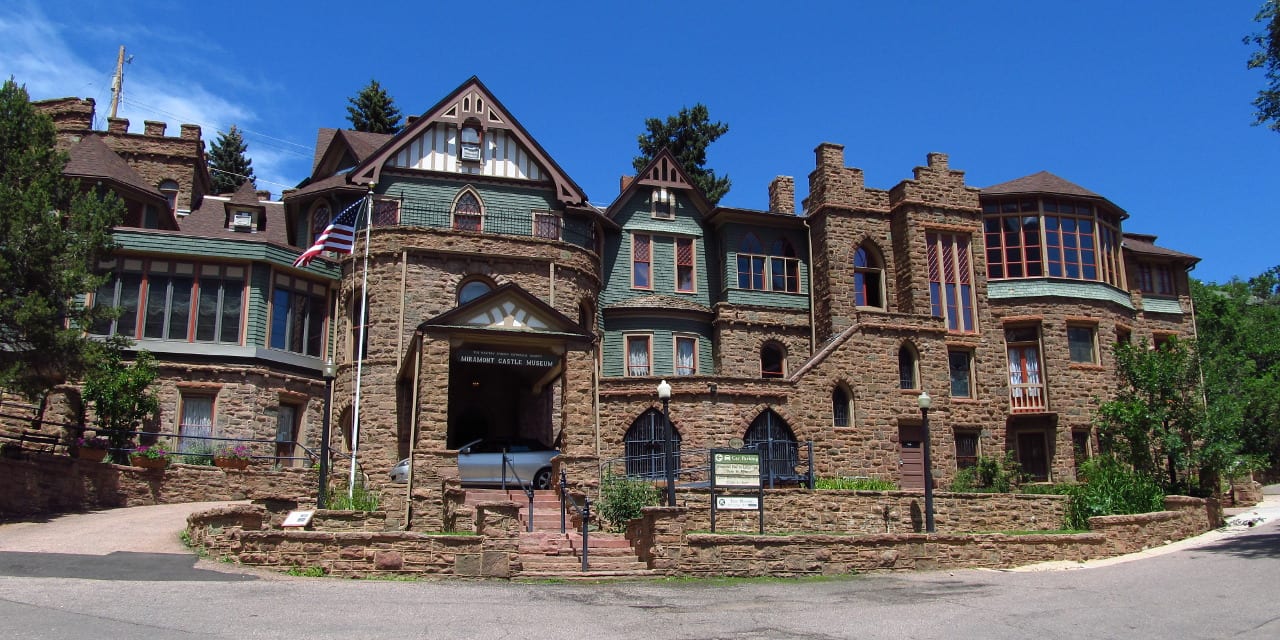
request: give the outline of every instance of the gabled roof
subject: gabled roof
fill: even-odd
[[[1155,241],[1158,236],[1152,235],[1125,232],[1123,236],[1122,246],[1126,250],[1140,254],[1168,258],[1181,262],[1198,263],[1201,258],[1163,247],[1156,246]]]
[[[519,143],[526,147],[532,157],[546,172],[549,179],[555,186],[556,198],[565,204],[578,205],[587,203],[587,196],[579,186],[574,182],[477,77],[473,76],[382,146],[372,155],[361,162],[352,172],[352,181],[361,185],[378,181],[382,170],[397,154],[431,126],[441,122],[461,124],[464,120],[461,115],[459,102],[463,96],[475,92],[481,96],[486,104],[486,117],[481,120],[484,127],[510,130]]]
[[[277,201],[261,201],[254,198],[253,207],[260,208],[265,219],[264,229],[254,233],[248,233],[229,228],[228,221],[231,214],[228,207],[232,204],[232,199],[225,196],[205,196],[197,209],[179,219],[180,234],[203,237],[264,241],[283,246],[289,246],[283,204]]]
[[[246,180],[233,193],[228,201],[228,205],[235,205],[259,208],[263,206],[258,197],[256,187],[252,181]]]
[[[669,149],[663,148],[627,186],[605,210],[605,216],[612,220],[637,191],[640,187],[657,188],[669,188],[687,191],[701,215],[705,215],[711,211],[712,207],[700,190],[687,175]]]
[[[1103,203],[1120,214],[1122,218],[1128,217],[1128,213],[1101,195],[1046,171],[1041,171],[1033,174],[981,189],[979,196],[1025,195],[1053,195],[1089,199]]]
[[[589,340],[591,336],[575,322],[514,283],[508,283],[453,309],[422,322],[418,328],[419,332],[434,329],[467,329],[512,332],[527,334],[548,334]]]
[[[108,180],[163,201],[165,197],[156,187],[150,184],[122,158],[106,146],[101,137],[95,134],[85,136],[69,150],[69,159],[63,171],[65,175],[77,177]]]

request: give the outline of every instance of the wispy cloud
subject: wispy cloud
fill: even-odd
[[[82,43],[81,26],[64,24],[48,18],[37,5],[26,5],[0,10],[0,74],[24,84],[33,99],[73,96],[94,98],[98,103],[99,126],[103,126],[109,108],[111,77],[114,71],[114,47],[101,63],[90,63],[74,44]],[[140,131],[144,120],[156,120],[169,123],[169,135],[175,135],[178,123],[200,124],[207,144],[234,125],[251,132],[261,118],[250,106],[234,98],[234,92],[245,91],[243,86],[228,86],[226,93],[208,85],[203,79],[236,78],[234,70],[217,68],[217,55],[207,55],[201,65],[170,60],[141,60],[125,66],[125,81],[119,116],[130,120],[132,131]],[[310,151],[295,144],[248,132],[249,153],[262,187],[279,194],[283,184],[292,186],[309,167]],[[108,26],[114,34],[147,32],[144,26]]]

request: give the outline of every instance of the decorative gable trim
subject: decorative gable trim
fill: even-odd
[[[515,284],[509,282],[469,302],[421,323],[417,329],[422,332],[443,329],[465,329],[542,334],[546,334],[590,340],[590,336],[572,320]]]
[[[491,175],[497,178],[517,178],[549,182],[554,186],[557,200],[567,205],[586,205],[587,196],[477,78],[473,76],[403,130],[377,152],[356,167],[352,174],[352,181],[358,184],[377,183],[384,168],[399,166],[411,157],[424,155],[423,148],[428,137],[446,146],[459,144],[457,138],[461,127],[469,122],[476,124],[486,136],[482,143],[487,146],[501,138],[504,144],[501,157],[513,168]],[[415,166],[410,168],[438,171],[446,170],[441,166]],[[519,148],[515,158],[509,155],[512,144]],[[496,153],[497,149],[489,147],[485,153]],[[462,169],[466,169],[470,162],[461,162]],[[470,175],[475,172],[467,171],[462,175]]]
[[[670,150],[664,148],[653,159],[626,187],[606,210],[604,215],[611,221],[639,189],[643,188],[647,191],[658,189],[671,189],[685,191],[700,214],[704,217],[711,212],[712,207],[700,190],[692,182]]]

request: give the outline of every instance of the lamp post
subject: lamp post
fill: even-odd
[[[935,533],[935,524],[933,502],[933,479],[931,467],[931,438],[929,424],[929,410],[931,406],[932,399],[927,393],[922,391],[918,398],[918,404],[922,417],[923,445],[923,463],[925,506],[925,533]]]
[[[672,447],[672,426],[669,416],[669,403],[671,395],[671,386],[664,378],[657,387],[658,396],[663,404],[663,411],[665,432],[664,445],[664,463],[666,484],[667,506],[672,507],[676,506],[674,479],[674,467]]]
[[[322,424],[321,447],[317,502],[317,509],[326,509],[328,475],[329,469],[331,428],[331,420],[330,416],[333,381],[336,374],[336,367],[332,361],[327,361],[323,367],[323,375],[326,385]]]

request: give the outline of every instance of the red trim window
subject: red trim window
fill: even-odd
[[[652,289],[652,274],[651,270],[652,262],[652,237],[647,234],[632,234],[632,288],[641,289]]]
[[[675,374],[681,376],[697,375],[697,338],[693,336],[675,336],[674,340]]]
[[[988,276],[993,279],[1007,278],[1042,277],[1041,228],[1037,200],[1021,202],[1005,202],[1000,205],[1001,212],[1014,215],[986,216],[984,226]],[[1026,215],[1017,214],[1020,208]]]
[[[882,295],[883,271],[873,253],[865,247],[859,246],[855,252],[853,257],[855,305],[861,307],[867,307],[884,308],[884,301]]]
[[[544,211],[533,211],[533,235],[536,237],[555,240],[561,240],[562,218],[554,212]]]
[[[766,258],[763,254],[763,246],[755,234],[749,232],[741,241],[737,257],[738,289],[757,290],[765,290],[765,276]]]
[[[799,293],[799,276],[798,261],[794,248],[790,242],[784,238],[780,238],[773,243],[771,247],[770,267],[772,290],[791,293]]]
[[[676,291],[681,292],[696,292],[694,240],[691,238],[675,238],[676,256]]]
[[[627,376],[649,376],[652,372],[651,335],[629,335],[625,337],[626,347],[626,366]]]
[[[373,224],[375,227],[382,226],[395,226],[399,224],[400,220],[400,201],[396,199],[375,199],[373,213]]]
[[[943,318],[949,331],[968,333],[975,332],[974,299],[971,276],[969,238],[961,235],[930,232],[926,234],[931,306],[932,316]]]

